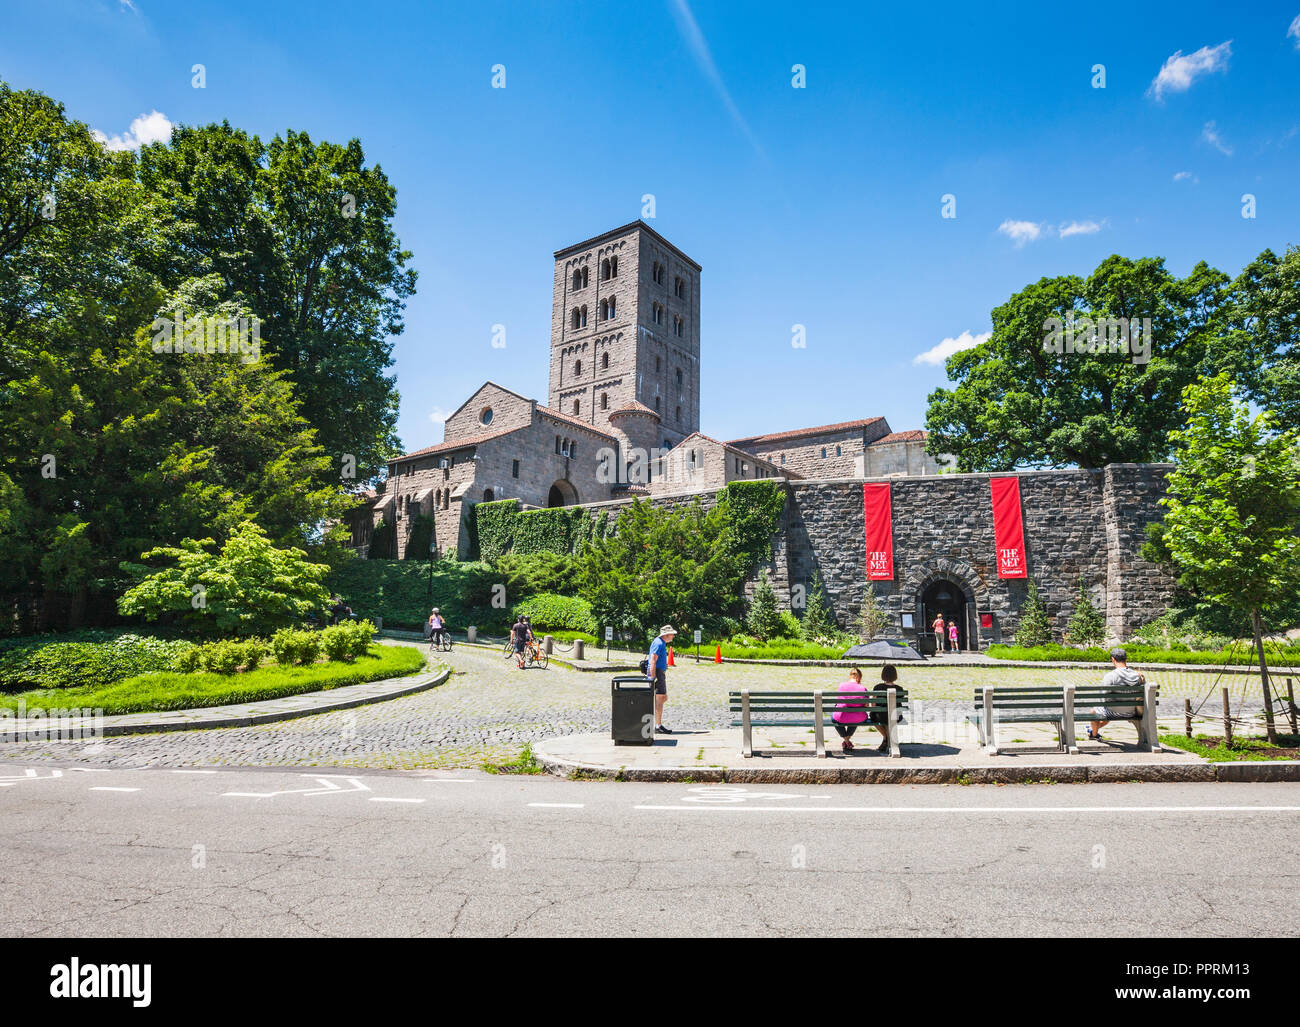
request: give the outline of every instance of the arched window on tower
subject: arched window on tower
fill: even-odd
[[[576,330],[581,326],[580,319],[580,308],[576,307],[572,309],[571,324],[571,328]]]
[[[607,393],[601,393],[601,410],[608,410],[608,397]]]
[[[607,258],[601,262],[601,274],[602,280],[609,280],[611,277],[611,261]]]
[[[581,270],[575,268],[572,278],[572,289],[576,291],[582,287],[582,275]]]
[[[581,360],[575,361],[574,372],[575,376],[581,376],[582,372],[582,364]]]
[[[609,367],[609,352],[602,353],[602,369],[606,371]]]
[[[581,287],[585,288],[589,282],[589,270],[587,266],[583,266],[581,270]]]

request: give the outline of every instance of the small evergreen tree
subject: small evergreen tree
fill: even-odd
[[[880,607],[875,595],[873,582],[868,582],[866,591],[862,603],[859,618],[859,637],[862,642],[869,643],[882,635],[889,620],[888,614]]]
[[[1032,647],[1052,643],[1051,623],[1042,601],[1035,581],[1031,578],[1028,583],[1028,595],[1022,611],[1020,622],[1015,635],[1017,646]]]
[[[747,624],[748,630],[763,642],[778,635],[781,627],[780,615],[777,609],[776,597],[765,570],[760,575],[759,581],[755,589],[748,613]]]
[[[815,639],[833,636],[837,627],[831,616],[820,574],[815,571],[808,593],[808,599],[802,623],[802,634],[805,640],[811,641]]]
[[[1072,616],[1067,627],[1065,642],[1074,645],[1098,644],[1104,641],[1106,634],[1106,626],[1105,619],[1093,604],[1083,578],[1079,578],[1079,591]]]

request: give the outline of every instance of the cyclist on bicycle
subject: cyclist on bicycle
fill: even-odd
[[[429,637],[430,639],[430,649],[434,649],[441,641],[446,629],[445,621],[441,616],[439,608],[433,608],[428,622],[430,629]]]

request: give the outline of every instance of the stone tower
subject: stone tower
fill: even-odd
[[[623,436],[610,415],[639,403],[659,416],[655,440],[636,438],[636,443],[670,448],[699,428],[700,266],[640,220],[555,252],[555,261],[548,406],[585,421],[602,430]]]

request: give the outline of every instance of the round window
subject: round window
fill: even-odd
[[[483,409],[480,415],[481,424],[487,425],[491,423],[493,416],[492,408],[488,407]]]

